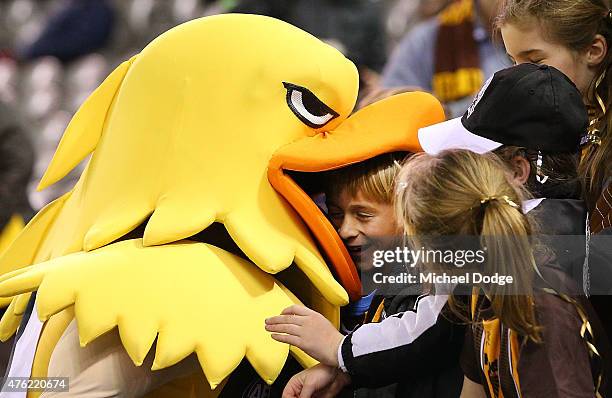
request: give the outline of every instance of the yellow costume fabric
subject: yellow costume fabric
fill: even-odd
[[[12,242],[23,228],[25,226],[24,221],[22,217],[18,215],[13,215],[9,220],[7,224],[0,231],[0,255],[9,247]]]
[[[153,369],[164,369],[195,353],[210,387],[221,385],[245,356],[262,379],[272,384],[289,355],[287,346],[272,340],[263,328],[264,320],[292,303],[305,303],[338,325],[339,308],[361,292],[352,261],[331,225],[284,170],[317,172],[351,164],[392,150],[418,151],[417,129],[444,120],[443,108],[432,96],[422,93],[403,94],[371,106],[349,117],[358,94],[357,68],[338,51],[305,32],[283,22],[262,16],[231,14],[198,19],[173,28],[150,43],[142,52],[117,67],[75,114],[40,185],[41,190],[59,180],[90,153],[92,158],[74,189],[39,212],[0,260],[0,296],[15,296],[0,324],[0,337],[5,340],[15,332],[31,293],[37,289],[36,308],[43,321],[73,309],[82,346],[117,328],[121,343],[137,367],[156,341]],[[236,247],[232,250],[188,238],[220,224]],[[52,348],[39,345],[34,369],[43,369]],[[290,349],[304,367],[314,362],[298,350]],[[57,328],[47,329],[54,336],[45,338],[45,330],[39,341],[58,341]],[[123,238],[140,226],[144,229],[140,237]]]

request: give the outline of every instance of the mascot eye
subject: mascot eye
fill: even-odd
[[[303,87],[290,83],[282,82],[287,91],[286,100],[289,107],[294,114],[305,124],[313,128],[320,128],[334,118],[339,114],[329,107],[320,100],[309,90]]]

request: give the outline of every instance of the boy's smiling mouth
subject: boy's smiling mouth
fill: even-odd
[[[366,244],[358,245],[346,245],[349,252],[349,253],[355,262],[356,261],[360,260],[363,254],[371,245],[372,244],[366,243]]]
[[[370,246],[369,244],[366,244],[362,245],[347,245],[349,252],[356,252],[358,253],[366,249]]]

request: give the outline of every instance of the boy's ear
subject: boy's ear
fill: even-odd
[[[605,38],[600,34],[596,34],[592,42],[589,46],[586,51],[586,59],[588,66],[595,67],[600,65],[604,60],[607,54],[608,50],[607,42]]]
[[[525,185],[527,182],[531,173],[531,165],[529,161],[525,157],[521,156],[514,156],[510,161],[513,173],[513,178],[514,182],[521,185]]]

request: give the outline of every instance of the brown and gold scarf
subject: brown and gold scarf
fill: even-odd
[[[443,10],[438,17],[440,24],[435,51],[435,66],[432,84],[434,94],[443,102],[448,102],[475,95],[479,90],[485,80],[480,65],[478,46],[473,34],[475,17],[473,0],[457,0]]]

